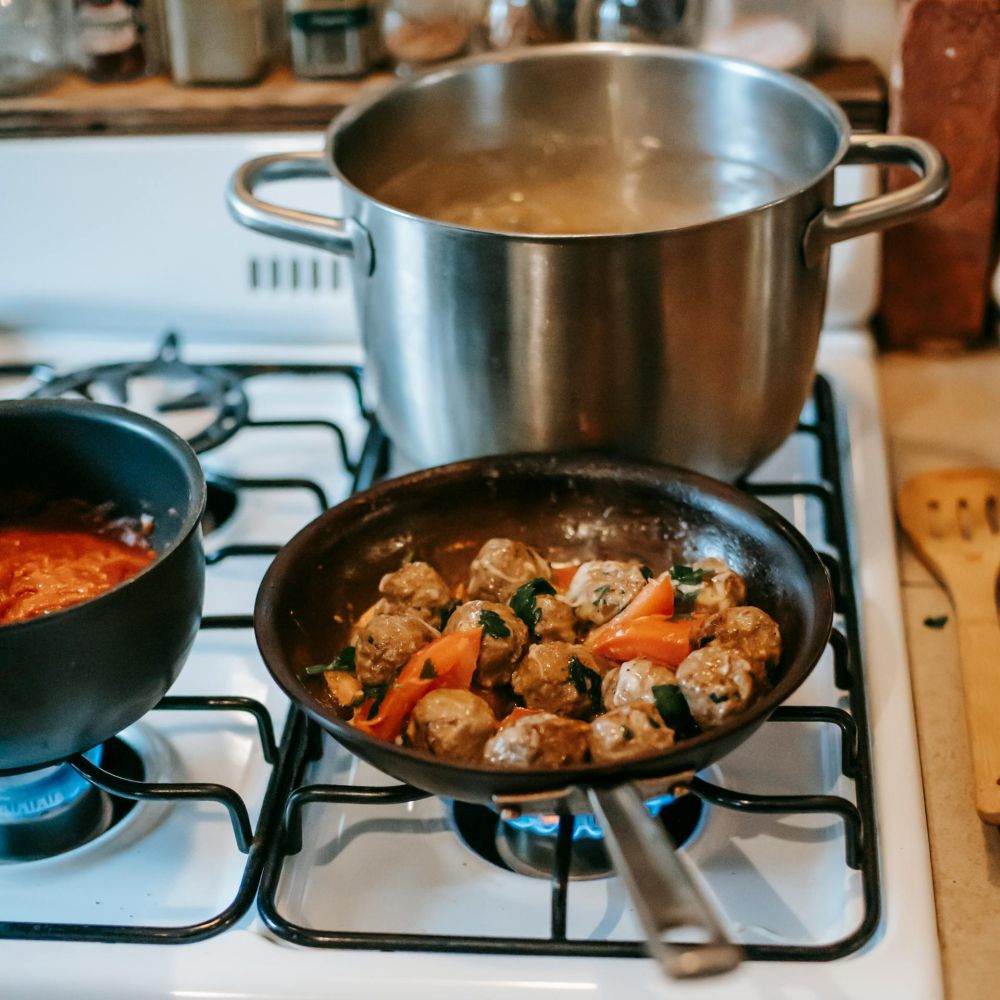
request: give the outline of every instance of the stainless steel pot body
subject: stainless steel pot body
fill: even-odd
[[[906,220],[940,202],[947,190],[947,165],[928,143],[904,137],[852,136],[841,109],[807,83],[760,67],[684,50],[630,45],[563,45],[468,60],[414,78],[347,110],[331,125],[326,152],[263,157],[242,166],[233,178],[227,200],[236,218],[253,229],[354,257],[353,278],[376,413],[400,450],[413,464],[429,465],[486,453],[587,448],[680,464],[731,480],[760,462],[792,431],[810,387],[824,306],[829,246],[834,242]],[[379,188],[414,161],[472,150],[522,150],[554,130],[620,151],[623,175],[636,148],[648,143],[717,160],[720,170],[704,185],[704,222],[621,234],[528,235],[462,227],[380,201]],[[923,177],[908,188],[849,206],[832,207],[833,170],[842,161],[911,165]],[[343,185],[345,215],[337,220],[267,204],[253,190],[266,180],[330,175]],[[782,179],[779,187],[735,204],[724,172],[745,163]]]

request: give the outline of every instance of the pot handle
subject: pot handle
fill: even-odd
[[[842,164],[869,164],[906,166],[919,174],[921,179],[906,187],[851,204],[826,208],[807,225],[802,249],[808,266],[818,265],[826,248],[837,242],[906,222],[936,206],[946,197],[950,185],[948,165],[941,153],[929,142],[914,137],[886,135],[853,135]]]
[[[670,977],[681,979],[718,974],[733,970],[741,961],[743,950],[729,940],[719,920],[686,866],[666,840],[664,831],[649,814],[642,799],[634,787],[628,784],[608,788],[587,788],[591,804],[606,834],[609,851],[625,882],[648,939],[651,953]],[[689,943],[676,943],[667,939],[666,934],[681,930]]]
[[[322,151],[297,151],[257,157],[240,165],[231,177],[226,193],[226,202],[232,216],[243,225],[260,233],[344,255],[360,258],[365,271],[371,272],[373,257],[369,236],[364,227],[354,219],[340,219],[272,204],[255,197],[255,189],[262,184],[277,181],[302,178],[331,178]]]

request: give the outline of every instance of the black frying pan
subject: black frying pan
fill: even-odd
[[[740,959],[643,806],[635,782],[645,792],[710,765],[748,738],[803,681],[823,654],[832,624],[833,598],[827,570],[803,536],[769,507],[727,485],[686,470],[584,456],[522,455],[469,460],[388,481],[327,511],[296,535],[279,553],[263,581],[255,606],[255,629],[261,652],[275,680],[310,716],[358,756],[391,775],[434,794],[529,812],[596,812],[604,821],[613,855],[627,881],[655,951],[673,975],[699,975],[731,968]],[[658,572],[675,562],[721,556],[747,579],[748,603],[765,609],[780,625],[784,649],[778,684],[745,713],[662,754],[615,766],[587,765],[556,770],[507,771],[452,763],[363,734],[341,719],[326,697],[324,679],[305,676],[307,665],[328,661],[347,644],[351,622],[377,599],[380,576],[397,568],[406,552],[433,564],[452,585],[465,578],[473,555],[486,539],[497,536],[516,538],[541,548],[551,559],[638,558]],[[664,932],[681,926],[701,931],[704,944],[679,949],[662,942]]]

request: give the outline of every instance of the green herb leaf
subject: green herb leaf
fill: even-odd
[[[652,686],[652,691],[656,708],[664,722],[673,730],[680,739],[696,734],[699,730],[691,715],[688,705],[678,685],[669,684]]]
[[[923,619],[924,626],[930,628],[939,630],[944,628],[949,619],[949,615],[942,615],[940,616],[928,616]]]
[[[306,675],[316,675],[330,671],[342,671],[354,673],[355,669],[355,647],[348,646],[337,654],[335,658],[328,664],[319,664],[306,667]]]
[[[364,700],[373,699],[372,704],[366,716],[366,720],[371,720],[376,717],[383,701],[390,687],[390,684],[381,684],[363,687]]]
[[[479,619],[479,623],[482,627],[484,633],[489,636],[496,639],[503,639],[511,637],[511,631],[498,612],[488,609],[480,610]]]
[[[670,575],[673,582],[679,586],[700,586],[705,580],[710,579],[715,575],[715,570],[700,569],[696,569],[690,566],[679,564],[670,569]]]
[[[532,580],[518,588],[510,599],[509,605],[516,615],[522,620],[532,633],[540,619],[541,613],[536,604],[536,598],[538,594],[556,595],[553,585],[543,578],[539,577]]]
[[[640,571],[645,581],[649,581],[654,575],[651,569],[645,565],[640,566]]]
[[[425,660],[420,673],[420,679],[425,680],[430,680],[436,678],[438,675],[432,660],[429,658]]]
[[[578,657],[574,656],[570,659],[568,667],[568,678],[579,693],[589,696],[592,712],[600,712],[602,706],[601,693],[602,680],[598,673],[585,665]]]
[[[604,600],[610,587],[610,584],[604,584],[595,589],[593,597],[593,602],[595,606],[601,604]]]
[[[730,696],[722,694],[718,694],[714,692],[709,692],[709,697],[712,702],[716,704],[719,704],[727,702]]]

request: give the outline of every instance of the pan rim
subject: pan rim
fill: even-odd
[[[683,765],[683,758],[714,742],[725,743],[727,737],[747,739],[807,678],[823,655],[832,633],[835,602],[828,570],[805,536],[774,509],[732,485],[679,466],[597,456],[585,453],[524,452],[467,459],[418,471],[384,481],[329,508],[298,531],[280,550],[262,579],[254,607],[254,631],[259,651],[271,676],[292,702],[354,754],[353,743],[400,757],[444,778],[458,771],[468,776],[503,777],[507,783],[523,777],[534,793],[574,785],[596,785],[675,774],[692,769]],[[776,685],[749,709],[718,727],[681,742],[666,752],[645,755],[615,764],[588,763],[565,768],[508,769],[444,760],[411,748],[381,740],[352,727],[310,695],[293,665],[284,657],[277,631],[274,603],[280,581],[308,549],[310,540],[328,531],[331,525],[369,514],[395,495],[445,480],[453,484],[473,478],[573,477],[597,481],[627,476],[630,486],[661,486],[664,480],[674,481],[722,501],[753,517],[794,551],[813,587],[815,622]],[[661,770],[650,769],[657,760],[664,762]]]

